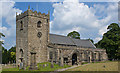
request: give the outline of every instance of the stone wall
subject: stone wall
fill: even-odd
[[[28,29],[28,24],[27,26],[28,21],[28,17],[24,17],[23,19],[16,20],[16,62],[17,66],[21,61],[20,59],[21,59],[26,62],[27,62],[27,52],[28,44],[27,46],[28,42],[28,37],[27,39],[28,31],[27,33]],[[21,29],[21,25],[23,25],[22,27]],[[20,53],[23,52],[23,54]],[[21,56],[22,55],[24,56]]]
[[[36,57],[36,63],[46,62],[47,60],[47,44],[49,40],[48,36],[49,38],[49,13],[47,14],[43,13],[42,15],[40,12],[38,14],[35,10],[33,13],[33,11],[29,9],[23,13],[16,16],[16,61],[17,65],[21,62],[20,59],[21,58],[24,60],[24,64],[27,66],[29,66],[31,62],[32,57],[31,56],[31,52],[34,52],[32,51],[36,52],[35,59]],[[21,57],[21,53],[20,50],[21,48],[23,51],[23,57]],[[39,21],[40,23],[41,21],[40,26],[40,27],[37,26]],[[22,26],[22,30],[21,28]],[[21,25],[22,24],[24,25]]]
[[[38,14],[35,10],[33,13],[33,11],[29,9],[23,13],[16,16],[16,63],[17,65],[22,62],[23,62],[25,66],[27,66],[31,65],[32,62],[38,63],[50,61],[50,62],[54,62],[60,64],[62,66],[63,64],[67,64],[71,65],[73,64],[73,54],[76,58],[75,59],[76,64],[80,64],[82,62],[89,62],[100,61],[107,60],[107,56],[106,51],[102,49],[88,48],[84,48],[73,45],[63,45],[53,44],[49,42],[49,22],[50,20],[49,13],[47,14],[43,13],[42,15],[40,12]],[[34,55],[30,55],[33,54],[34,52]],[[39,27],[38,25],[39,23]]]
[[[53,56],[53,58],[52,59],[48,58],[49,60],[47,61],[52,61],[56,63],[60,63],[59,62],[62,64],[67,64],[72,65],[72,61],[73,59],[72,58],[73,54],[77,54],[77,64],[81,64],[81,62],[92,62],[99,61],[103,61],[107,60],[107,55],[105,50],[101,49],[86,48],[81,48],[73,46],[66,46],[53,44],[49,44],[48,48],[50,49],[49,52],[52,52]],[[57,52],[57,55],[55,55],[55,52]],[[57,59],[54,57],[57,56]],[[67,60],[66,62],[64,61]],[[49,54],[48,56],[50,56]],[[61,63],[62,62],[64,63]]]

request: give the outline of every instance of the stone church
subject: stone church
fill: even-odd
[[[107,60],[107,57],[106,50],[102,49],[99,49],[94,46],[91,41],[87,40],[78,39],[74,39],[69,37],[55,34],[51,34],[50,35],[49,30],[50,15],[48,11],[48,14],[47,14],[35,11],[32,11],[30,8],[30,6],[27,11],[18,15],[16,15],[16,64],[19,65],[22,61],[25,67],[26,66],[34,66],[38,63],[47,62],[51,62],[62,65],[66,64],[69,65],[81,64],[81,62],[88,62],[103,61]]]

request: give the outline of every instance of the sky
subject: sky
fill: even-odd
[[[28,6],[30,6],[30,9],[34,11],[37,11],[42,13],[46,13],[47,14],[49,10],[50,12],[50,33],[62,35],[66,36],[69,32],[76,31],[80,33],[81,40],[82,39],[89,39],[89,38],[93,39],[95,43],[102,39],[103,34],[108,31],[106,27],[112,23],[118,23],[118,3],[116,2],[81,2],[78,0],[63,0],[63,2],[17,2],[9,0],[5,0],[8,1],[10,2],[0,2],[0,32],[4,33],[6,37],[1,39],[0,40],[4,41],[4,46],[6,49],[10,49],[11,47],[16,45],[16,11],[18,15],[19,14],[22,13],[28,9]]]

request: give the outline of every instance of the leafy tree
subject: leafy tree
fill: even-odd
[[[16,60],[16,52],[10,52],[11,57],[11,61],[13,64]]]
[[[72,31],[74,32],[70,32],[67,36],[72,38],[79,39],[80,39],[80,34],[76,31]]]
[[[3,41],[0,41],[0,56],[2,56],[3,52],[2,54],[2,49],[5,47],[2,47],[2,44],[4,44]],[[1,38],[1,37],[5,37],[5,35],[4,34],[0,32],[0,40]],[[2,63],[2,57],[0,57],[0,63]],[[5,51],[6,53],[6,50]]]
[[[16,62],[16,46],[14,47],[12,47],[8,50],[3,47],[2,48],[2,63],[5,64],[10,63],[8,62],[12,63]]]
[[[109,30],[105,33],[104,34],[102,40],[99,41],[96,45],[96,47],[101,48],[107,49],[106,50],[106,51],[108,55],[109,60],[116,59],[120,59],[120,54],[119,56],[120,50],[119,52],[120,48],[120,28],[118,24],[117,23],[113,23],[109,25],[107,29]]]
[[[4,34],[0,32],[0,38],[2,37],[6,37],[5,36]],[[0,41],[0,47],[1,47],[3,43],[4,45],[3,41]]]
[[[16,52],[16,46],[12,47],[9,49],[9,52]]]
[[[0,53],[2,53],[2,63],[5,64],[9,63],[9,60],[11,63],[16,62],[16,46],[12,47],[8,50],[3,47],[2,44],[4,44],[3,41],[0,41],[0,46],[2,49],[0,50]],[[1,37],[5,37],[5,35],[3,33],[0,33],[0,39]],[[0,55],[1,55],[1,54]],[[0,62],[1,63],[1,62]]]
[[[9,61],[8,57],[9,59],[9,57],[7,49],[6,50],[3,46],[2,48],[2,64],[7,64]]]
[[[9,61],[12,63],[16,62],[16,46],[12,47],[8,50],[9,56],[10,54]]]

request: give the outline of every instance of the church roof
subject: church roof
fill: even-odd
[[[70,45],[77,46],[83,48],[96,48],[92,42],[88,40],[76,39],[65,36],[53,34],[49,34],[49,37],[50,43],[57,44],[66,45]]]

